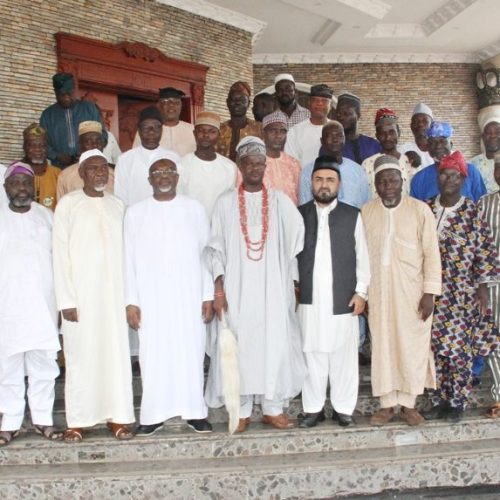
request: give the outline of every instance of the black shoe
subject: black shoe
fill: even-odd
[[[445,419],[447,416],[449,411],[449,407],[447,403],[442,403],[442,404],[435,406],[428,411],[423,413],[423,417],[427,420]]]
[[[463,410],[456,408],[451,407],[448,411],[447,415],[446,416],[446,421],[452,423],[457,423],[462,419],[463,415]]]
[[[212,425],[206,420],[208,419],[192,419],[187,421],[187,425],[193,430],[198,433],[209,433],[213,431]]]
[[[320,422],[324,421],[325,417],[324,410],[319,411],[321,412],[313,413],[305,413],[301,421],[299,422],[298,427],[301,428],[309,428],[314,427]]]
[[[367,366],[371,365],[371,358],[365,354],[361,352],[359,352],[358,355],[358,362],[360,366]]]
[[[152,435],[163,428],[164,424],[164,422],[160,422],[162,423],[147,425],[139,425],[136,429],[135,434],[138,435],[144,436],[148,436]]]
[[[333,409],[332,415],[332,419],[337,422],[340,426],[345,427],[346,427],[354,423],[354,420],[353,420],[351,415],[350,415],[339,413],[334,410]]]

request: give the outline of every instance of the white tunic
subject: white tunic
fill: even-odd
[[[164,155],[171,158],[175,163],[180,159],[175,152],[167,150],[161,147],[152,150],[146,149],[141,145],[122,154],[119,158],[115,168],[115,179],[114,192],[127,206],[150,197],[153,195],[153,190],[148,180],[150,163],[152,159],[160,155]]]
[[[312,304],[301,304],[298,309],[302,332],[304,352],[316,352],[331,353],[340,350],[351,337],[359,338],[359,318],[350,314],[333,315],[333,282],[335,278],[332,274],[332,255],[329,222],[329,213],[338,205],[335,199],[330,205],[324,208],[317,206],[318,228],[313,275],[313,299]],[[356,292],[367,293],[370,280],[369,258],[363,224],[359,214],[354,231],[356,250]]]
[[[140,342],[139,355],[143,388],[140,423],[146,425],[162,422],[174,416],[190,419],[207,418],[207,409],[203,396],[204,375],[203,366],[206,338],[206,327],[202,320],[202,301],[213,300],[213,281],[202,255],[209,238],[209,223],[201,203],[178,194],[173,200],[160,202],[151,197],[130,207],[127,211],[125,220],[126,300],[127,305],[136,305],[141,309]]]
[[[107,131],[108,137],[108,142],[103,150],[103,154],[105,155],[108,162],[116,166],[118,159],[122,152],[115,137],[110,130]]]
[[[323,125],[313,125],[310,120],[305,120],[292,127],[288,132],[285,147],[284,149],[287,154],[297,159],[303,167],[316,160],[319,155],[319,151],[321,147],[321,138]]]
[[[179,194],[184,194],[199,201],[205,208],[209,218],[211,217],[215,203],[220,195],[227,190],[233,188],[236,182],[237,170],[236,164],[229,159],[217,153],[214,161],[206,161],[201,159],[194,153],[190,153],[182,158],[179,170],[179,181],[177,190]]]
[[[181,157],[186,155],[195,151],[196,145],[193,132],[194,128],[193,124],[184,121],[180,121],[174,126],[162,125],[162,135],[160,141],[160,147],[174,151]],[[137,132],[133,144],[134,148],[141,144],[139,135]]]
[[[304,228],[302,218],[290,198],[280,191],[269,189],[269,230],[262,260],[254,261],[249,259],[240,225],[237,190],[229,191],[220,196],[216,204],[212,221],[212,236],[209,252],[212,260],[213,278],[224,274],[224,286],[229,306],[226,318],[229,327],[238,338],[240,373],[240,395],[261,395],[264,399],[276,401],[291,398],[300,392],[305,373],[305,366],[295,312],[295,302],[293,280],[297,278],[296,256],[303,248]],[[217,322],[213,322],[208,347],[211,363],[205,399],[210,407],[218,407],[224,404],[220,374],[220,363],[216,330]],[[262,219],[261,202],[262,193],[245,193],[249,233],[252,240],[260,240]]]
[[[6,357],[32,350],[44,350],[56,352],[60,349],[57,328],[57,310],[55,301],[52,265],[52,248],[51,233],[53,216],[50,210],[34,202],[29,211],[24,213],[13,212],[5,203],[0,206],[0,301],[0,358]]]
[[[103,197],[88,197],[81,189],[65,195],[58,204],[54,215],[53,244],[55,285],[58,310],[77,308],[78,322],[62,321],[66,365],[66,380],[65,393],[67,422],[69,427],[89,427],[106,420],[124,424],[134,422],[131,375],[124,294],[122,249],[123,245],[123,203],[116,197],[105,192]]]

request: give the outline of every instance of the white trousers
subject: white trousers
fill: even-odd
[[[240,398],[240,418],[247,418],[251,416],[253,408],[254,398],[256,403],[262,405],[262,411],[263,415],[274,416],[279,415],[284,412],[284,408],[288,406],[288,402],[281,400],[273,400],[263,399],[262,396],[255,395],[242,395]]]
[[[491,389],[491,393],[493,398],[496,402],[500,402],[500,350],[498,347],[495,351],[491,352],[488,358],[488,363],[492,372],[493,378],[493,384]]]
[[[0,410],[3,414],[0,431],[15,431],[21,428],[23,422],[25,409],[25,376],[28,376],[28,386],[27,395],[33,425],[49,426],[53,425],[53,418],[52,414],[55,395],[55,379],[59,374],[59,368],[56,361],[56,352],[42,350],[34,350],[23,353],[19,353],[5,358],[0,358]]]
[[[359,376],[358,363],[358,338],[348,339],[342,348],[333,353],[313,352],[304,352],[307,366],[307,375],[303,384],[302,393],[303,410],[307,413],[318,413],[324,406],[328,380],[330,384],[330,398],[333,408],[339,413],[351,415],[355,409],[358,395]]]

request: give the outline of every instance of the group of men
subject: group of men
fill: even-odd
[[[207,408],[235,404],[227,389],[227,352],[221,344],[221,330],[228,327],[237,340],[237,366],[239,419],[237,433],[248,427],[254,403],[262,405],[263,422],[281,430],[293,426],[286,413],[290,399],[302,393],[303,412],[298,427],[313,427],[325,418],[325,399],[328,383],[334,418],[341,426],[350,426],[358,395],[358,352],[368,319],[371,334],[373,395],[380,398],[380,410],[371,417],[373,426],[390,422],[397,414],[410,425],[420,425],[425,420],[415,407],[417,396],[429,389],[433,406],[425,417],[459,421],[471,390],[473,360],[488,357],[494,374],[492,418],[500,415],[498,339],[498,193],[491,180],[500,182],[500,119],[490,117],[483,125],[484,152],[468,164],[452,146],[452,125],[434,120],[432,110],[422,102],[415,107],[410,125],[416,141],[399,147],[400,125],[393,109],[379,108],[375,118],[376,139],[358,133],[361,100],[347,91],[338,97],[332,121],[333,91],[325,84],[311,86],[308,110],[299,104],[293,75],[281,74],[275,78],[275,96],[254,96],[254,121],[246,117],[252,92],[244,81],[231,85],[226,102],[231,119],[222,123],[216,112],[199,111],[192,125],[180,120],[184,92],[171,87],[160,89],[158,104],[141,110],[134,147],[111,162],[104,152],[110,136],[95,105],[75,99],[73,76],[61,72],[52,78],[57,102],[42,113],[41,120],[24,130],[24,158],[4,169],[6,201],[0,205],[0,258],[4,260],[0,277],[5,305],[0,313],[0,446],[17,437],[24,418],[24,376],[28,376],[28,402],[35,431],[47,438],[79,443],[86,429],[104,421],[117,440],[155,433],[172,417],[181,416],[195,432],[211,432]],[[63,434],[53,426],[52,411],[59,345],[57,310],[60,314],[65,358],[65,404],[67,428]],[[138,428],[135,423],[130,356],[139,356],[143,390]],[[448,251],[458,239],[457,255],[470,259],[469,275],[453,265],[458,259]],[[205,388],[204,352],[211,357]],[[447,318],[451,305],[456,314]]]

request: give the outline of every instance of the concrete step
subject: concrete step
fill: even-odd
[[[246,432],[229,436],[226,424],[215,424],[213,433],[201,435],[195,434],[180,420],[149,437],[136,437],[130,441],[120,442],[113,439],[107,430],[94,428],[85,432],[83,443],[72,445],[61,442],[50,442],[31,432],[26,432],[7,447],[0,449],[0,465],[5,465],[90,463],[97,462],[101,463],[166,459],[170,460],[231,457],[285,455],[301,453],[331,452],[417,445],[429,445],[435,443],[467,442],[473,440],[500,438],[500,426],[497,422],[484,418],[477,412],[470,411],[460,423],[452,425],[442,421],[433,421],[412,429],[399,419],[383,427],[370,427],[368,417],[357,417],[355,425],[343,429],[329,419],[312,429],[276,430],[259,422],[251,424]]]
[[[85,463],[26,465],[5,465],[0,468],[0,489],[3,498],[51,498],[112,499],[127,496],[131,498],[220,499],[298,499],[339,497],[356,494],[373,494],[390,489],[400,491],[425,487],[454,487],[491,484],[500,484],[500,438],[486,440],[347,450],[334,452],[324,451],[256,456],[186,459],[163,459],[100,463]]]

